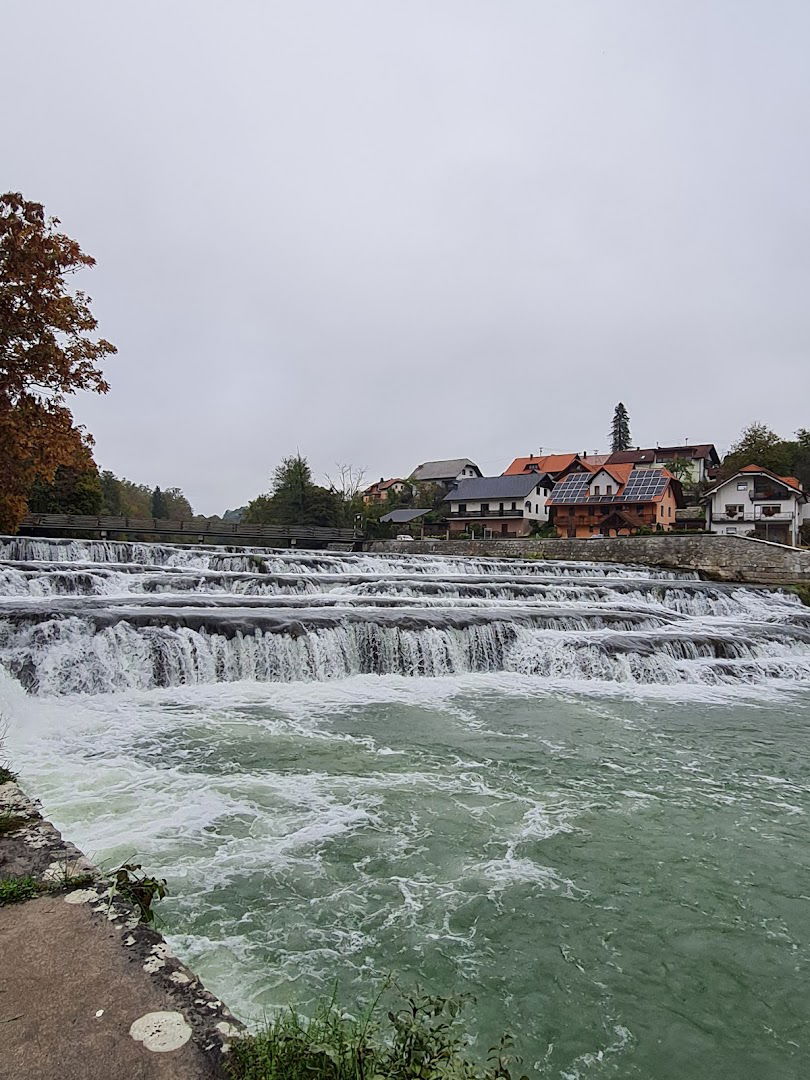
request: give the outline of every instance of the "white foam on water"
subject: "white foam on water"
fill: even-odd
[[[69,838],[111,864],[135,857],[171,881],[166,907],[170,942],[243,1016],[256,1019],[303,993],[328,992],[337,973],[359,994],[392,969],[417,977],[426,971],[440,993],[471,981],[493,1015],[507,998],[536,1054],[543,1043],[544,1003],[525,1013],[540,988],[584,1028],[575,1050],[550,1049],[541,1072],[578,1080],[621,1072],[626,1052],[637,1044],[604,988],[621,965],[633,971],[631,923],[649,888],[662,905],[669,863],[657,849],[643,862],[645,835],[667,822],[657,842],[673,844],[678,890],[705,874],[703,894],[666,908],[666,926],[722,903],[723,855],[739,836],[764,859],[806,821],[810,784],[797,778],[801,753],[780,761],[772,746],[774,716],[800,733],[810,681],[810,615],[793,596],[701,582],[693,575],[593,564],[211,548],[0,538],[0,702],[13,766]],[[770,920],[751,915],[747,933],[762,932],[771,951],[802,942],[788,907]],[[728,828],[714,847],[703,837],[696,810]],[[596,955],[583,958],[592,923],[607,919]],[[747,893],[726,919],[737,928],[758,897]],[[643,868],[624,907],[625,871],[635,857]],[[683,939],[699,958],[704,944],[686,927]],[[563,939],[569,928],[583,940],[583,956]],[[698,841],[714,860],[694,858]]]

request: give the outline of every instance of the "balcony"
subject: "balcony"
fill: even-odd
[[[732,514],[714,513],[711,518],[714,522],[731,524],[740,523],[757,523],[780,522],[788,522],[794,520],[794,514],[791,512],[783,512],[772,514],[765,514],[761,512],[757,512],[758,508],[754,507],[753,512],[747,512],[743,514]]]
[[[451,510],[448,515],[449,520],[497,518],[495,519],[514,518],[522,518],[525,512],[521,509],[514,510],[510,509],[499,510],[490,508],[489,510],[467,510],[461,511],[455,510]]]

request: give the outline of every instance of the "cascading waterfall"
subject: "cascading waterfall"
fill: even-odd
[[[169,546],[137,543],[9,538],[0,541],[0,662],[30,691],[45,695],[106,692],[211,682],[329,680],[360,674],[439,676],[502,670],[556,679],[649,683],[728,683],[775,679],[803,680],[810,676],[810,614],[788,594],[702,583],[693,575],[608,564]]]
[[[702,1076],[805,1077],[807,1057],[801,1034],[810,1021],[803,981],[810,959],[805,870],[810,798],[810,611],[788,592],[699,581],[696,575],[609,564],[189,546],[0,537],[0,725],[12,767],[64,834],[108,867],[136,858],[171,886],[160,912],[171,947],[247,1022],[294,1003],[304,1010],[339,984],[342,1002],[361,1007],[393,971],[399,985],[438,992],[474,990],[471,1024],[483,1052],[509,1029],[528,1074],[543,1080],[629,1076],[674,1080]]]

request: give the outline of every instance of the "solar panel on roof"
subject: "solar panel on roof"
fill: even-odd
[[[550,498],[552,502],[558,502],[578,500],[586,496],[588,487],[589,477],[576,475],[567,478],[559,484],[552,492]]]
[[[632,470],[623,494],[623,498],[628,501],[646,501],[662,493],[665,489],[669,479],[657,471],[645,470]]]

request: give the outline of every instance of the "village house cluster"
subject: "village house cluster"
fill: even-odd
[[[442,507],[441,528],[450,538],[464,536],[515,538],[536,534],[573,538],[603,537],[675,530],[705,530],[730,535],[748,535],[788,545],[798,545],[802,523],[810,520],[810,498],[795,477],[779,476],[753,462],[722,482],[717,480],[720,460],[713,443],[632,449],[602,455],[583,453],[531,455],[514,459],[499,475],[485,476],[470,457],[422,463],[406,477],[382,478],[362,492],[366,506],[405,502],[379,518],[410,536],[423,533],[437,507]]]

